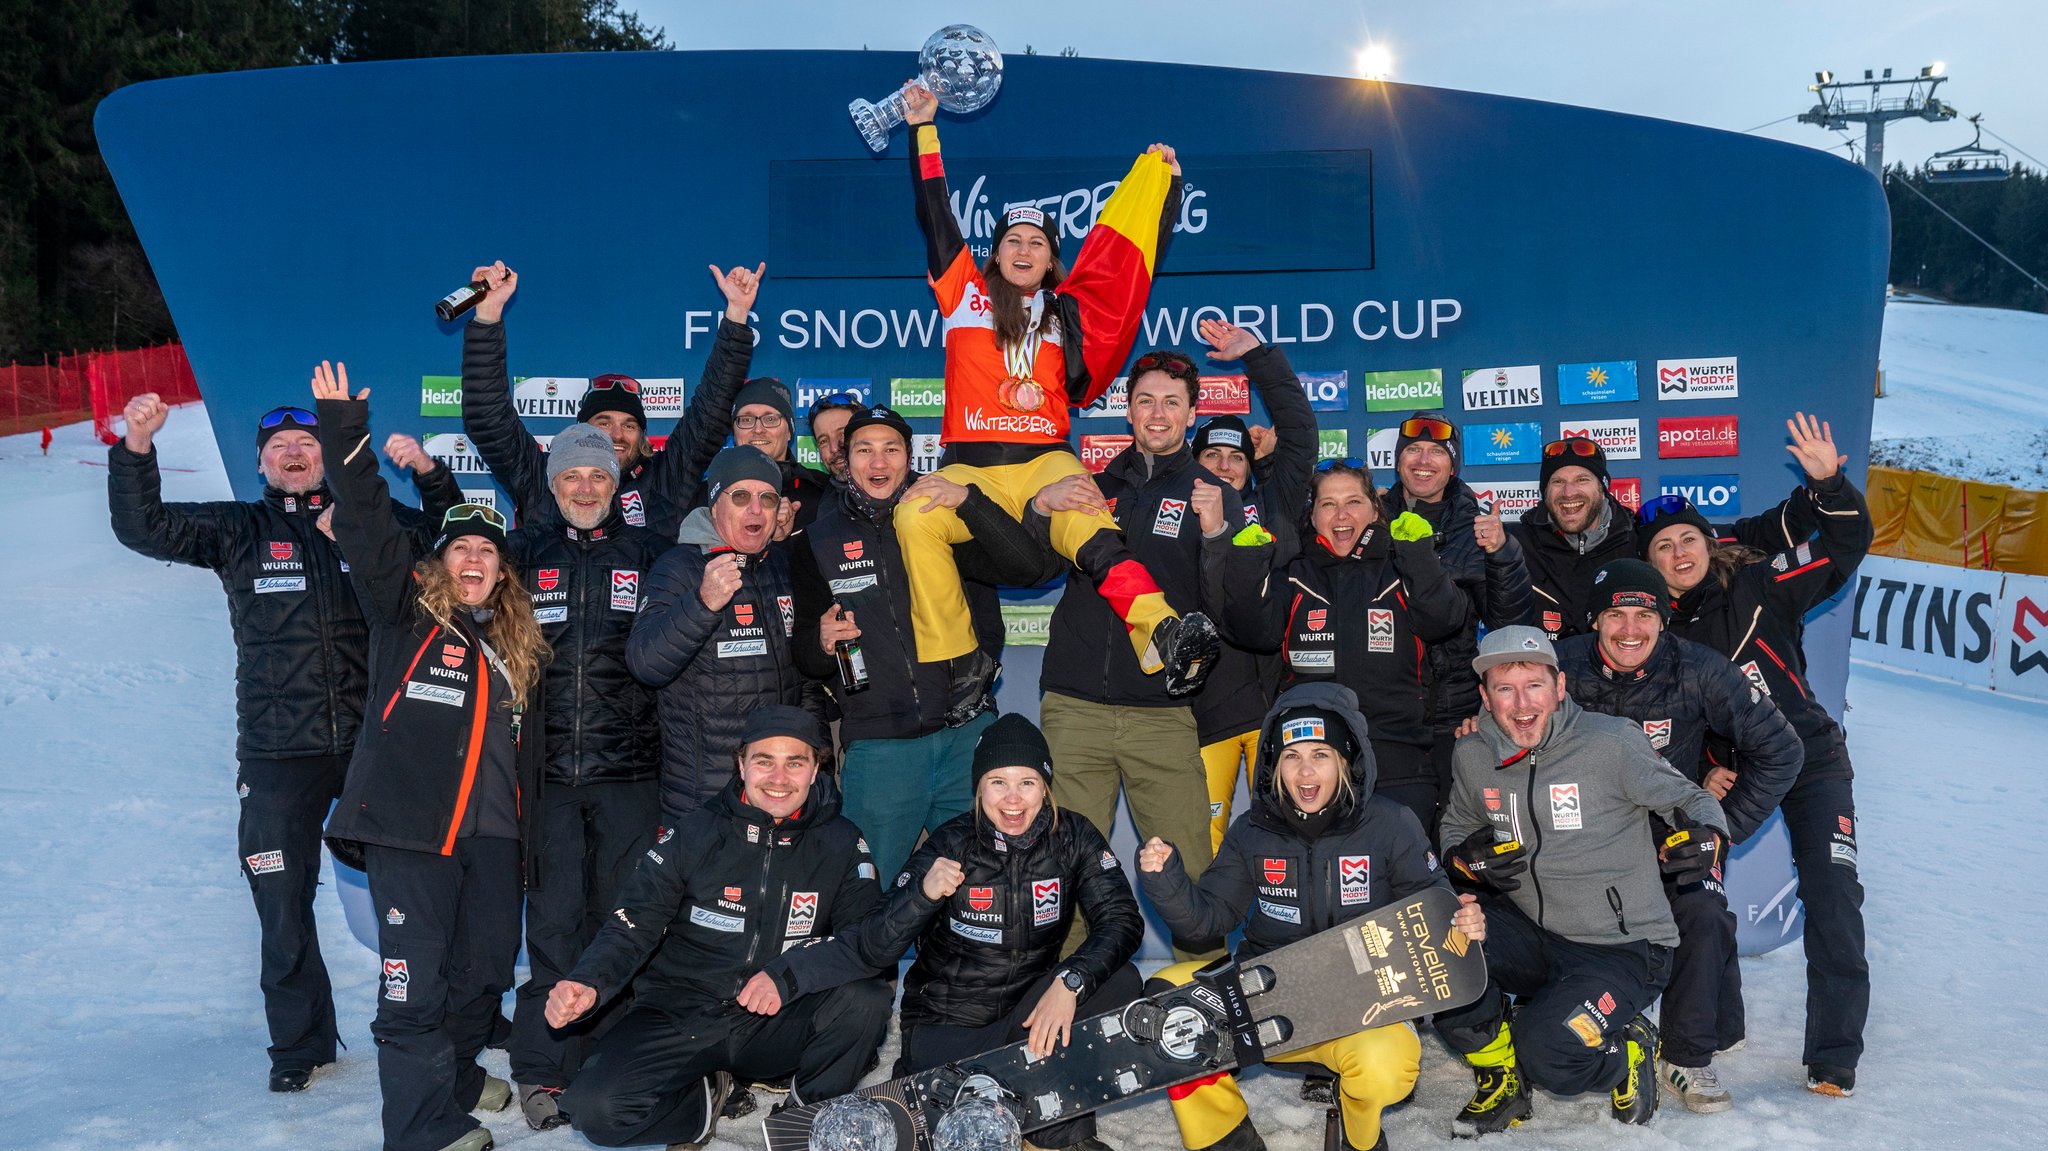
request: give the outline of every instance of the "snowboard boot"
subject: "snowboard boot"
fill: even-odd
[[[736,1081],[722,1103],[719,1116],[724,1120],[737,1120],[753,1113],[757,1110],[757,1101],[750,1085]]]
[[[493,1151],[495,1144],[489,1129],[479,1127],[466,1133],[461,1137],[443,1147],[439,1151]]]
[[[1308,1072],[1301,1085],[1300,1098],[1305,1102],[1325,1106],[1335,1105],[1337,1101],[1337,1078],[1322,1069]]]
[[[1475,1094],[1451,1123],[1454,1137],[1473,1137],[1505,1130],[1532,1118],[1533,1108],[1529,1091],[1521,1079],[1508,1025],[1503,1023],[1493,1041],[1479,1051],[1464,1056],[1474,1069]]]
[[[1221,640],[1213,622],[1203,613],[1195,612],[1164,620],[1154,629],[1151,646],[1164,664],[1166,693],[1170,697],[1184,696],[1199,691],[1220,656]]]
[[[715,1134],[723,1103],[732,1094],[734,1083],[733,1075],[721,1069],[705,1080],[707,1092],[705,1129],[701,1137],[693,1142],[670,1143],[666,1151],[698,1151],[709,1143]]]
[[[1823,1064],[1809,1064],[1808,1069],[1808,1090],[1821,1095],[1846,1098],[1854,1095],[1855,1069]]]
[[[993,705],[993,685],[1000,670],[1000,664],[978,647],[968,653],[949,660],[949,708],[942,720],[949,727],[957,727],[970,721]]]
[[[276,1067],[271,1070],[268,1081],[269,1091],[276,1093],[293,1093],[305,1090],[309,1084],[315,1067]]]
[[[1267,1151],[1265,1142],[1253,1124],[1251,1118],[1248,1116],[1221,1138],[1200,1151]]]
[[[1690,1111],[1698,1113],[1716,1113],[1732,1109],[1732,1094],[1719,1082],[1717,1073],[1711,1064],[1697,1068],[1681,1066],[1659,1059],[1657,1064],[1659,1088],[1669,1093]]]
[[[521,1110],[529,1126],[535,1131],[543,1131],[566,1125],[570,1119],[559,1110],[558,1102],[562,1088],[549,1086],[530,1085],[519,1087],[519,1099]]]
[[[497,1112],[505,1109],[513,1099],[512,1085],[506,1080],[487,1073],[478,1102],[471,1108],[472,1112],[477,1111]]]
[[[1626,1070],[1624,1080],[1611,1091],[1611,1112],[1617,1121],[1628,1124],[1648,1125],[1657,1110],[1659,1091],[1650,1081],[1660,1060],[1661,1049],[1658,1031],[1643,1013],[1638,1013],[1626,1026],[1623,1033],[1623,1050],[1626,1057]]]

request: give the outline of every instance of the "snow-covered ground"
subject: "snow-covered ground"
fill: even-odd
[[[221,591],[211,573],[156,564],[119,548],[106,525],[104,450],[77,424],[60,430],[47,459],[29,435],[0,439],[0,583],[11,606],[0,642],[0,1093],[0,1147],[141,1151],[194,1148],[370,1149],[380,1141],[373,1046],[367,1030],[379,973],[374,956],[351,938],[332,892],[320,893],[321,926],[348,1052],[299,1096],[267,1094],[264,1026],[256,986],[256,926],[234,851],[232,654]],[[2037,756],[2048,708],[1858,666],[1849,685],[1875,998],[1857,1097],[1844,1102],[1807,1094],[1799,1061],[1805,971],[1797,945],[1745,962],[1751,1039],[1720,1066],[1738,1101],[1734,1113],[1698,1117],[1670,1107],[1650,1129],[1621,1128],[1606,1118],[1604,1100],[1538,1100],[1536,1122],[1488,1144],[1524,1148],[1965,1148],[2033,1145],[2032,1092],[2047,1071],[2048,1002],[2038,964],[2048,932],[2033,849],[2044,815]],[[2047,428],[2048,316],[1894,304],[1885,343],[1893,396],[1879,404],[1880,435],[1962,435],[1961,411],[2019,437]],[[1469,1074],[1430,1039],[1417,1101],[1388,1116],[1393,1147],[1449,1146],[1448,1119],[1469,1092]],[[227,484],[201,411],[178,410],[160,439],[170,499],[226,498]],[[1294,1077],[1259,1070],[1245,1086],[1274,1151],[1314,1151],[1321,1139],[1321,1112],[1298,1101]],[[1180,1145],[1164,1102],[1153,1098],[1106,1115],[1101,1133],[1118,1151],[1172,1151]],[[588,1146],[570,1131],[530,1132],[514,1111],[487,1118],[500,1144],[540,1150]],[[762,1147],[751,1119],[722,1129],[717,1151]],[[486,1052],[487,1066],[505,1075],[503,1054]]]
[[[1894,299],[1887,305],[1881,351],[1887,394],[1876,401],[1872,429],[1872,462],[2021,487],[2048,488],[2048,314]]]

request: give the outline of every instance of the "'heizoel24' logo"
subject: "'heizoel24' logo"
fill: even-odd
[[[1709,475],[1661,476],[1660,495],[1682,495],[1709,517],[1740,515],[1739,476],[1731,474],[1713,474]]]

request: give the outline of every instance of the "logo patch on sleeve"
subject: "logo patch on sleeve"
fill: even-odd
[[[246,857],[247,866],[252,875],[260,875],[281,872],[284,868],[281,849],[262,852]]]
[[[1672,736],[1672,719],[1666,718],[1654,720],[1643,720],[1642,725],[1645,734],[1653,748],[1661,750],[1669,746]]]
[[[778,595],[777,604],[781,618],[786,638],[793,636],[795,616],[793,604],[793,597],[789,595]]]

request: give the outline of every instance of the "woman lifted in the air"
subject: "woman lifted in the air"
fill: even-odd
[[[1057,480],[1087,473],[1068,442],[1069,407],[1091,404],[1108,388],[1131,349],[1156,264],[1180,211],[1180,169],[1172,148],[1154,143],[1135,163],[1098,215],[1069,273],[1059,261],[1059,220],[1030,204],[1007,208],[992,239],[990,258],[978,267],[952,212],[933,115],[938,105],[930,92],[915,84],[906,91],[917,214],[927,242],[928,274],[943,317],[945,354],[944,459],[940,475],[977,487],[1021,520],[1028,501]],[[1170,695],[1198,690],[1219,652],[1216,628],[1205,615],[1175,612],[1151,574],[1132,556],[1112,515],[1084,509],[1052,512],[1051,545],[1096,585],[1124,622],[1143,671],[1167,673]],[[921,662],[953,661],[953,709],[968,716],[980,707],[997,666],[978,650],[951,547],[972,537],[957,513],[935,504],[907,501],[897,509],[895,524],[909,573],[913,623]]]

